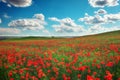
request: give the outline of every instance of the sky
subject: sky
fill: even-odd
[[[0,36],[45,36],[81,36],[95,34],[112,31],[119,30],[120,30],[120,0],[0,0]]]

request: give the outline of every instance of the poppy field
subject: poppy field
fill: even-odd
[[[40,39],[16,40],[4,40],[0,41],[0,80],[120,80],[120,35],[119,37],[120,31],[115,31],[117,32],[113,32],[96,35],[80,37],[72,38],[61,38],[55,39],[57,38],[45,39]]]

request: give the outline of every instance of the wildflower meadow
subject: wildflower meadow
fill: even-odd
[[[41,39],[13,40],[4,40],[0,41],[0,80],[120,80],[120,37],[119,35],[120,31],[116,31],[118,32],[99,34],[101,35],[96,35],[80,37],[72,38],[59,38]]]

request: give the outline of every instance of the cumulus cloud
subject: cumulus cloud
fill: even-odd
[[[103,9],[98,9],[100,10],[96,11],[94,16],[91,16],[86,13],[85,12],[85,16],[83,18],[79,18],[79,21],[81,21],[85,23],[86,24],[88,25],[86,26],[90,26],[88,29],[87,28],[85,33],[88,34],[94,34],[98,33],[111,31],[120,30],[120,26],[105,27],[104,28],[103,24],[112,23],[117,23],[115,22],[120,21],[120,13],[112,14],[106,13],[108,12]]]
[[[64,25],[53,25],[53,29],[54,28],[56,32],[82,32],[83,30],[84,29],[80,26],[76,27],[72,27]]]
[[[43,14],[35,14],[33,17],[41,20],[44,21],[44,17],[45,18]]]
[[[0,35],[8,35],[15,34],[19,34],[21,31],[19,29],[13,28],[0,28]]]
[[[33,17],[35,18],[25,19],[19,19],[11,21],[11,22],[7,25],[11,27],[22,28],[25,30],[42,30],[46,27],[43,27],[47,24],[46,23],[44,20],[44,15],[42,14],[35,14]]]
[[[47,30],[43,30],[44,33],[49,33],[47,34],[51,33]]]
[[[88,0],[90,5],[93,7],[102,7],[109,6],[107,7],[115,6],[119,5],[118,1],[119,3],[119,0]]]
[[[5,3],[8,1],[6,0],[0,0]]]
[[[31,5],[32,4],[32,0],[2,0],[2,2],[7,3],[8,7],[11,7],[11,5],[15,7],[27,7]]]
[[[3,16],[3,17],[7,19],[12,17],[10,16],[9,15],[5,13]]]
[[[116,21],[120,21],[120,13],[116,13],[118,14],[108,14],[104,15],[104,18],[107,19],[108,22],[113,22],[114,23]]]
[[[45,28],[43,26],[43,22],[39,21],[41,20],[35,19],[17,19],[19,20],[14,20],[8,24],[8,26],[17,27],[24,27],[22,28],[26,27],[29,28],[34,27]]]
[[[100,14],[107,14],[107,11],[103,9],[99,9],[99,10],[94,12],[94,13],[99,15]]]
[[[7,4],[8,7],[13,7],[9,4]]]
[[[59,22],[60,20],[58,18],[54,17],[49,17],[51,18],[47,18],[52,21],[56,21]]]
[[[106,22],[106,18],[105,20],[102,16],[98,15],[92,16],[89,16],[87,13],[84,18],[80,18],[79,21],[82,21],[86,23],[84,24],[102,24],[102,23]]]
[[[52,25],[52,26],[55,30],[57,32],[81,32],[85,30],[81,27],[83,26],[78,25],[74,22],[75,21],[70,18],[59,19],[54,17],[52,17],[48,19],[50,19],[50,20],[59,22],[59,24],[57,25]]]
[[[107,31],[111,31],[120,30],[120,26],[116,26],[112,27],[109,28],[105,30]]]
[[[90,32],[100,32],[100,31],[104,32],[105,30],[105,28],[99,25],[93,25],[95,26],[91,26],[88,30]]]
[[[91,16],[87,14],[85,14],[85,17],[81,18],[79,18],[79,21],[81,21],[85,23],[86,24],[90,24],[94,25],[99,24],[112,23],[110,22],[115,23],[116,21],[120,21],[120,13],[115,13],[117,14],[109,14],[99,15],[97,14],[93,16]]]
[[[91,26],[88,30],[88,32],[93,33],[95,33],[106,32],[111,31],[120,30],[120,26],[107,27],[106,27],[99,25],[93,25],[95,26]]]

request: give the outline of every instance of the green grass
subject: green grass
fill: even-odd
[[[1,41],[15,41],[28,40],[43,40],[56,39],[62,39],[58,37],[37,37],[32,36],[28,37],[23,37],[13,38],[9,38]]]

